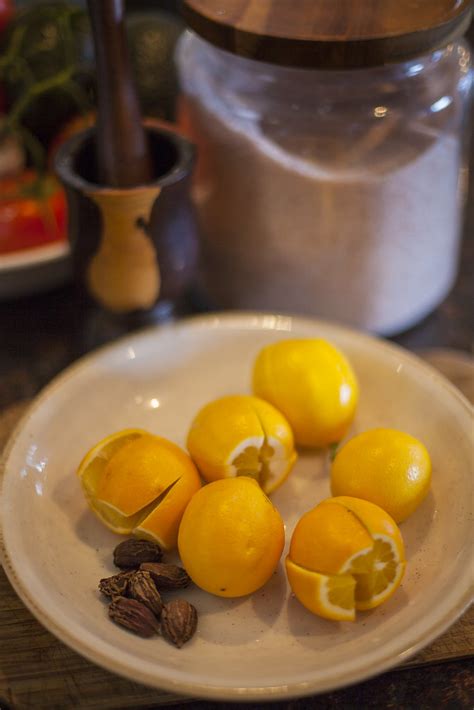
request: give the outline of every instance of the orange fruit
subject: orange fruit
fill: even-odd
[[[187,439],[187,449],[204,479],[209,482],[220,479],[241,476],[248,476],[255,479],[266,493],[270,494],[286,480],[297,458],[294,448],[293,434],[285,417],[270,404],[254,396],[242,395],[234,395],[220,398],[209,403],[200,410],[192,422]]]
[[[327,499],[305,514],[298,522],[293,533],[286,562],[288,580],[295,595],[304,606],[314,613],[328,619],[354,621],[356,610],[365,610],[377,607],[392,596],[400,584],[405,568],[405,557],[403,541],[397,525],[385,511],[370,502],[350,497],[343,496]]]
[[[323,447],[340,441],[346,433],[353,419],[358,399],[358,384],[354,373],[348,361],[342,353],[330,343],[322,339],[287,339],[268,345],[261,350],[256,359],[253,372],[253,389],[255,394],[274,405],[287,419],[293,431],[296,443],[303,446]]]
[[[398,523],[403,521],[417,509],[429,491],[432,467],[428,452],[423,444],[415,438],[401,431],[390,429],[379,428],[363,432],[347,442],[337,453],[331,467],[331,493],[337,496],[343,495],[365,499],[381,507]]]
[[[192,496],[201,486],[199,475],[189,456],[175,444],[161,437],[152,435],[142,430],[132,429],[118,432],[108,436],[91,449],[81,462],[77,472],[89,506],[104,524],[118,534],[131,534],[156,541],[165,549],[176,547],[179,524],[185,508]]]
[[[243,476],[218,480],[205,486],[194,495],[183,516],[179,530],[178,547],[182,563],[195,584],[210,593],[225,597],[237,597],[253,593],[268,581],[278,564],[284,545],[284,525],[279,513],[254,479]]]

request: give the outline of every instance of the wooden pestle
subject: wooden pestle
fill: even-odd
[[[108,186],[123,188],[137,186],[150,182],[153,176],[152,163],[147,137],[144,129],[136,90],[131,70],[124,26],[124,0],[87,0],[95,48],[98,95],[97,142],[97,157],[100,183]]]

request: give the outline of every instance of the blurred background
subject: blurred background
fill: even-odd
[[[44,169],[42,150],[54,149],[61,139],[61,130],[71,133],[75,126],[67,123],[77,118],[76,126],[89,120],[95,104],[95,80],[93,50],[89,24],[83,2],[71,0],[59,0],[51,2],[0,0],[0,110],[8,127],[18,133],[29,154],[28,161]],[[175,114],[176,78],[172,58],[176,41],[183,28],[177,12],[177,2],[166,0],[150,2],[128,0],[127,7],[127,32],[133,69],[144,114],[172,120]]]
[[[65,281],[68,275],[65,257],[67,224],[65,195],[53,175],[52,164],[56,150],[70,135],[95,122],[96,80],[91,32],[85,4],[79,0],[26,1],[22,0],[0,0],[0,257],[9,256],[0,266],[0,300],[40,290],[45,282],[53,286]],[[175,117],[177,81],[173,57],[176,42],[183,29],[174,0],[149,1],[131,0],[127,3],[127,35],[133,72],[143,115],[173,122]],[[25,267],[21,273],[17,261],[26,251],[49,244],[55,264],[43,276],[37,268],[35,273]]]

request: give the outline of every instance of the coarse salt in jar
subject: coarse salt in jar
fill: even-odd
[[[200,148],[194,192],[203,238],[204,284],[214,304],[221,307],[256,308],[317,315],[387,335],[410,327],[437,306],[452,286],[457,270],[462,209],[467,177],[465,140],[471,84],[470,51],[461,37],[470,21],[471,3],[466,0],[378,0],[366,5],[339,0],[185,0],[185,15],[191,28],[179,42],[178,61],[182,90],[180,122]]]

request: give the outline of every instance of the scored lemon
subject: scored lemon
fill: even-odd
[[[334,496],[345,495],[364,499],[376,504],[388,512],[397,523],[401,522],[415,511],[427,495],[430,485],[432,468],[428,451],[420,441],[406,433],[392,429],[379,428],[366,431],[349,440],[337,453],[331,467],[331,491]]]
[[[256,395],[271,403],[283,413],[292,427],[296,443],[304,446],[321,447],[338,442],[346,433],[353,419],[358,399],[358,384],[351,366],[343,354],[330,343],[322,339],[287,339],[264,347],[257,356],[253,372],[253,390]]]
[[[183,516],[179,530],[178,547],[182,563],[195,584],[210,593],[225,597],[238,597],[252,593],[265,584],[278,565],[284,546],[284,524],[279,513],[254,479],[246,477],[238,477],[219,480],[204,486],[192,498]]]
[[[105,525],[118,534],[132,534],[137,537],[154,540],[167,550],[176,546],[179,523],[188,502],[201,485],[199,475],[189,456],[175,444],[163,438],[138,429],[128,429],[111,434],[92,448],[83,459],[77,471],[87,501],[93,511]]]
[[[187,447],[191,457],[205,480],[209,482],[224,478],[246,476],[254,478],[266,493],[274,491],[288,476],[297,458],[295,450],[292,430],[284,416],[270,404],[254,396],[242,395],[233,395],[220,398],[209,403],[200,410],[191,424],[187,439]]]
[[[405,559],[404,546],[400,531],[391,517],[379,507],[367,501],[344,496],[327,499],[302,516],[294,530],[285,564],[289,583],[295,595],[304,606],[312,612],[327,619],[342,621],[354,621],[355,611],[375,608],[390,598],[399,586],[405,570]]]

